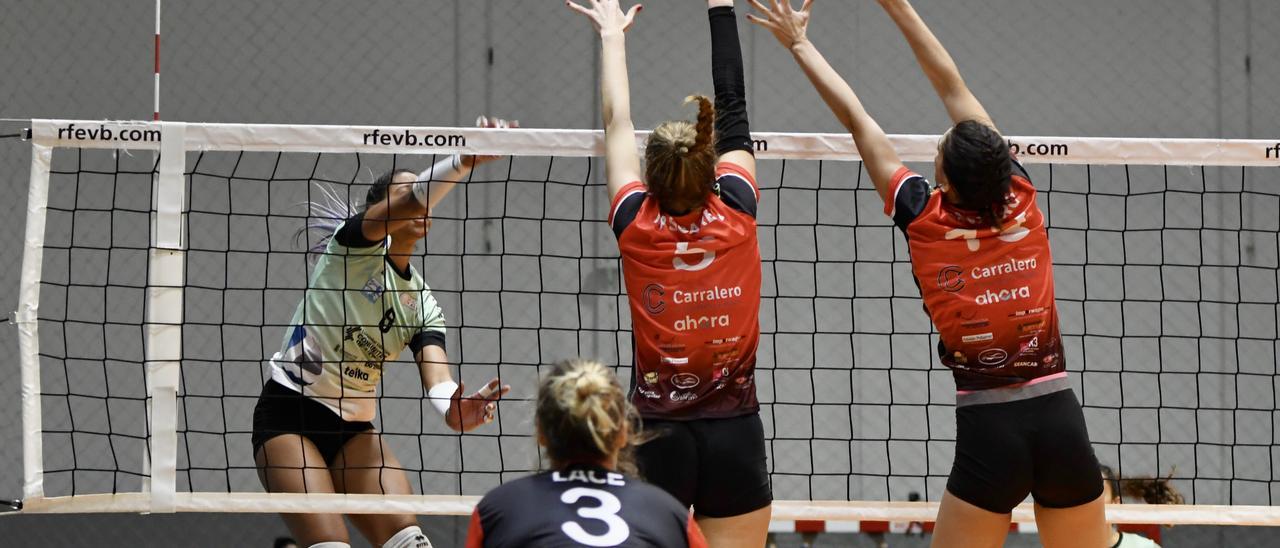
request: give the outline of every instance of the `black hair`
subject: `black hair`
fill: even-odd
[[[394,176],[404,173],[417,174],[408,169],[397,169],[386,172],[375,180],[368,191],[363,205],[356,207],[341,196],[338,191],[327,185],[319,183],[315,184],[317,197],[304,204],[309,210],[304,226],[295,232],[295,244],[302,245],[303,239],[307,239],[307,258],[313,264],[324,254],[329,242],[343,222],[356,213],[365,211],[371,205],[385,199]],[[314,233],[315,239],[311,239],[308,233]]]
[[[1109,466],[1104,464],[1100,464],[1099,467],[1105,483],[1106,483],[1109,489],[1112,499],[1117,499],[1121,498],[1122,494],[1120,490],[1120,483],[1113,469]],[[1110,503],[1112,501],[1109,500],[1104,502]]]
[[[1165,477],[1147,477],[1125,478],[1121,480],[1110,466],[1099,464],[1105,482],[1109,485],[1113,499],[1118,499],[1126,496],[1141,500],[1148,504],[1184,504],[1184,498],[1171,483],[1172,475]]]
[[[974,120],[966,120],[956,125],[944,139],[940,147],[942,158],[942,168],[948,180],[959,196],[959,207],[977,212],[988,225],[995,226],[1003,219],[1007,195],[1011,186],[1012,166],[1012,155],[1005,139],[990,125]]]
[[[391,183],[396,176],[403,173],[408,173],[417,176],[416,172],[406,169],[394,169],[386,172],[375,180],[366,195],[366,198],[361,210],[365,210],[371,205],[381,201],[386,198]]]

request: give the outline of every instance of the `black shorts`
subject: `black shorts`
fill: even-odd
[[[1008,513],[1031,493],[1037,504],[1050,508],[1069,508],[1093,501],[1102,494],[1103,486],[1099,466],[1090,441],[1080,404],[1070,389],[1029,399],[1005,403],[964,406],[956,409],[957,438],[953,468],[947,484],[947,491],[964,501],[994,513]]]
[[[366,421],[356,422],[346,421],[323,404],[297,392],[273,380],[268,380],[254,409],[253,420],[252,447],[255,455],[267,440],[282,434],[298,434],[310,440],[317,448],[327,464],[331,463],[346,443],[355,436],[373,430],[373,423]]]
[[[664,489],[686,506],[692,506],[698,516],[714,518],[732,517],[755,511],[770,505],[772,500],[762,422],[757,412],[748,415],[724,419],[703,419],[688,421],[644,420],[645,434],[654,438],[639,446],[636,455],[641,474],[649,482]]]

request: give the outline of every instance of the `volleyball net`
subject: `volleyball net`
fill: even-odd
[[[44,120],[32,122],[32,158],[17,326],[22,390],[24,512],[301,512],[466,514],[485,490],[544,467],[531,432],[538,374],[560,359],[581,355],[615,366],[624,385],[632,384],[630,321],[602,177],[602,136],[598,131],[154,123]],[[1117,505],[1108,509],[1115,522],[1280,525],[1280,453],[1276,452],[1280,292],[1280,144],[1254,141],[1053,138],[1011,139],[1042,195],[1055,261],[1056,289],[1072,383],[1083,404],[1098,457],[1123,476],[1170,476],[1189,504],[1176,506]],[[902,237],[890,223],[847,134],[756,134],[762,197],[758,216],[764,274],[758,375],[777,519],[930,521],[934,518],[953,459],[954,383],[935,355],[937,336],[923,310]],[[497,421],[464,435],[450,431],[426,401],[416,367],[403,356],[388,358],[379,394],[377,426],[419,494],[407,496],[262,493],[251,449],[252,410],[311,271],[306,254],[314,240],[294,238],[312,213],[305,204],[329,193],[358,204],[375,176],[395,167],[419,170],[454,152],[506,156],[477,170],[434,210],[431,232],[411,262],[423,275],[448,318],[448,357],[471,388],[497,375],[514,389],[498,406]],[[930,174],[936,136],[894,136],[901,157]],[[1034,520],[1026,505],[1015,511],[1015,522]]]

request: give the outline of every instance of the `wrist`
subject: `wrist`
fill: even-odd
[[[451,406],[453,394],[457,391],[458,385],[455,381],[450,380],[437,383],[428,390],[428,398],[430,403],[442,416],[447,418],[447,415]]]
[[[609,42],[614,41],[621,42],[625,42],[625,32],[621,29],[601,29],[600,34],[602,42]]]
[[[805,37],[801,37],[792,42],[788,49],[794,54],[799,54],[802,50],[812,48],[813,46],[811,42]]]

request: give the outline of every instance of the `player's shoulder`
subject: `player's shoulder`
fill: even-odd
[[[539,473],[506,482],[490,490],[487,494],[483,496],[479,504],[482,510],[506,506],[518,507],[522,504],[526,504],[539,493],[545,490],[548,483],[546,479],[547,473]]]

